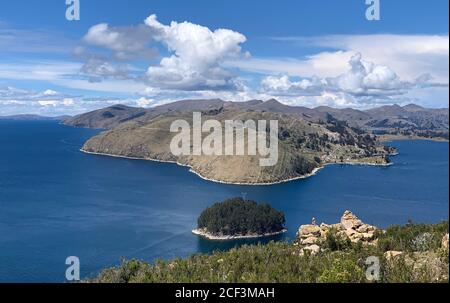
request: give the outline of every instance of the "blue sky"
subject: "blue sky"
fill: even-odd
[[[365,0],[242,1],[109,0],[81,0],[81,20],[69,22],[65,19],[66,0],[43,0],[25,4],[18,1],[3,1],[0,5],[0,115],[24,113],[36,113],[48,115],[74,114],[116,103],[149,107],[184,98],[218,98],[237,101],[275,98],[287,104],[313,107],[323,105],[342,107],[367,108],[387,104],[405,104],[413,102],[429,107],[448,107],[448,1],[381,0],[381,21],[368,21],[365,17]]]

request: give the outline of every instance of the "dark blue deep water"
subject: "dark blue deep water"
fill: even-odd
[[[0,282],[61,282],[65,280],[66,256],[80,257],[82,277],[95,275],[102,268],[118,264],[121,257],[142,259],[150,261],[160,258],[167,259],[186,256],[196,252],[210,252],[217,249],[225,249],[242,242],[211,242],[192,235],[190,231],[196,224],[196,218],[205,207],[224,199],[245,194],[247,198],[267,202],[286,213],[289,234],[274,239],[292,239],[299,225],[309,223],[312,217],[331,223],[337,222],[344,210],[350,209],[366,222],[382,227],[392,224],[404,224],[410,219],[416,222],[437,222],[448,219],[449,203],[449,144],[428,141],[401,141],[392,143],[401,153],[393,159],[395,165],[389,167],[329,166],[311,178],[273,186],[235,186],[218,184],[205,181],[175,165],[89,155],[79,152],[80,145],[98,131],[61,126],[54,122],[16,122],[0,121]]]

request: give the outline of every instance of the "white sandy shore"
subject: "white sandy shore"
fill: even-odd
[[[208,178],[202,175],[198,172],[194,170],[191,166],[179,163],[180,162],[166,160],[162,160],[150,158],[142,158],[125,156],[103,153],[91,152],[81,149],[79,150],[82,152],[88,154],[128,159],[135,160],[144,160],[156,162],[165,163],[176,164],[176,165],[189,168],[189,171],[204,180],[222,184],[233,185],[256,186],[266,186],[275,185],[297,180],[305,179],[311,177],[315,175],[322,169],[329,165],[345,165],[368,166],[390,166],[394,163],[379,164],[375,163],[355,162],[346,162],[326,163],[321,166],[314,169],[311,173],[304,175],[300,176],[273,182],[259,183],[251,183],[231,182],[219,180]]]
[[[199,236],[204,237],[210,240],[219,240],[224,241],[229,240],[246,239],[250,239],[268,237],[282,234],[287,232],[287,229],[284,229],[281,231],[273,233],[269,233],[258,235],[245,235],[225,236],[216,236],[209,233],[204,229],[195,229],[191,231],[193,232],[192,233]]]

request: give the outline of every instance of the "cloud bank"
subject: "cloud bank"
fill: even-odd
[[[402,81],[398,75],[388,66],[378,65],[374,63],[363,60],[361,53],[357,53],[349,59],[349,70],[346,72],[335,77],[320,78],[318,77],[304,78],[298,81],[291,81],[287,75],[279,76],[268,76],[262,80],[262,87],[265,92],[277,95],[297,95],[316,96],[320,95],[324,92],[340,92],[356,96],[371,96],[375,97],[384,96],[390,97],[405,94],[407,90],[417,87],[444,86],[447,84],[433,83],[431,75],[427,74],[422,75],[412,81]]]
[[[322,78],[318,77],[302,78],[298,81],[292,80],[288,75],[265,77],[261,82],[261,88],[264,93],[276,96],[289,96],[293,97],[304,96],[326,97],[329,100],[336,101],[329,105],[338,106],[346,106],[355,105],[364,106],[368,104],[373,106],[390,102],[401,101],[400,96],[404,95],[414,88],[447,87],[447,83],[437,83],[432,81],[432,76],[428,74],[423,74],[411,81],[403,81],[390,67],[377,64],[363,60],[360,52],[352,56],[348,62],[349,69],[345,72],[335,77],[330,77]]]
[[[49,32],[29,32],[0,27],[0,46],[18,52],[33,52],[31,60],[0,60],[0,101],[0,114],[11,111],[15,103],[22,112],[27,103],[31,110],[77,113],[117,103],[148,107],[181,99],[204,98],[220,98],[233,101],[242,101],[252,99],[266,100],[274,97],[287,104],[313,107],[323,105],[342,107],[367,108],[385,104],[402,104],[414,102],[430,106],[444,106],[448,104],[449,62],[449,35],[340,35],[309,37],[266,37],[269,50],[271,44],[287,47],[291,54],[298,48],[299,56],[283,57],[279,56],[265,57],[252,56],[244,49],[248,38],[238,31],[224,28],[213,29],[187,21],[162,23],[155,15],[150,15],[140,25],[116,26],[105,23],[96,24],[88,29],[76,47],[71,40],[72,60],[40,60],[34,57],[35,53],[45,54],[62,51]],[[28,87],[20,82],[33,84],[44,89],[39,92],[16,88],[12,86]],[[78,97],[56,92],[60,90],[77,91]],[[30,48],[24,47],[24,42],[30,43]]]

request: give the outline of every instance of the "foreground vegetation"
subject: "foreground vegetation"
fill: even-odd
[[[142,282],[146,283],[177,282],[282,282],[294,283],[303,282],[337,283],[344,282],[366,282],[367,258],[371,256],[379,257],[380,263],[380,271],[379,282],[385,283],[400,282],[448,282],[449,266],[448,248],[442,248],[442,240],[449,228],[448,221],[436,225],[410,224],[402,227],[396,226],[388,228],[385,232],[379,231],[377,244],[373,245],[364,245],[360,243],[353,243],[330,232],[322,251],[314,255],[309,253],[299,254],[299,248],[296,244],[272,242],[266,245],[247,245],[224,252],[216,252],[210,255],[197,254],[185,259],[178,259],[171,261],[161,261],[151,264],[136,260],[125,261],[118,267],[105,270],[90,282],[113,283],[127,283]],[[394,258],[386,256],[386,251],[400,251],[404,253]]]

